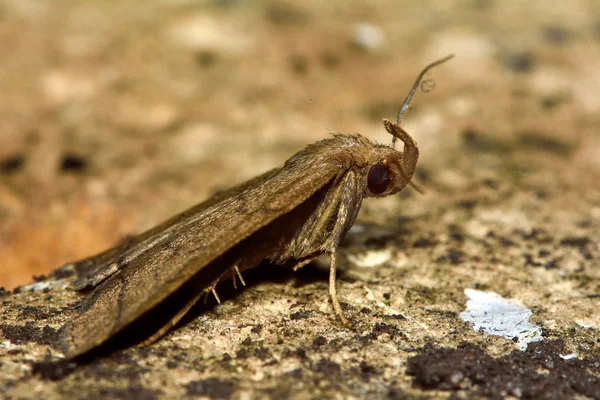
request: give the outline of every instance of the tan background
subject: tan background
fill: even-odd
[[[441,181],[456,173],[449,161],[462,159],[461,133],[471,127],[505,144],[524,131],[566,142],[573,147],[567,162],[548,161],[549,180],[576,166],[567,181],[574,187],[600,169],[596,131],[600,98],[598,23],[592,10],[595,2],[521,2],[466,1],[462,2],[427,2],[417,6],[410,2],[260,2],[192,2],[3,1],[1,10],[0,55],[2,60],[0,80],[0,158],[5,164],[15,157],[24,157],[22,168],[1,174],[0,207],[2,269],[0,285],[11,288],[66,262],[105,248],[127,233],[142,229],[204,198],[217,188],[227,187],[281,163],[303,145],[327,136],[327,131],[360,132],[383,143],[389,141],[379,122],[382,117],[392,117],[416,74],[426,63],[452,52],[458,58],[435,71],[436,90],[427,96],[419,95],[406,124],[422,147],[421,165]],[[357,23],[372,23],[382,31],[384,43],[368,52],[351,45]],[[60,171],[61,161],[70,154],[82,159],[88,168],[79,173]],[[501,158],[491,174],[498,175],[514,161]],[[543,153],[527,154],[532,163],[544,163]]]
[[[394,198],[366,201],[358,221],[368,228],[363,235],[350,236],[342,254],[340,296],[354,307],[353,318],[372,324],[373,318],[358,312],[384,304],[429,326],[401,325],[414,349],[431,339],[455,347],[462,340],[487,340],[445,314],[464,310],[463,288],[478,287],[518,299],[534,310],[535,323],[570,341],[568,349],[597,338],[600,257],[600,3],[594,1],[52,1],[0,0],[0,285],[11,290],[70,261],[103,250],[127,234],[143,230],[225,188],[281,164],[302,146],[326,137],[330,131],[357,132],[386,144],[390,139],[379,121],[393,117],[419,70],[428,63],[453,52],[456,58],[427,75],[435,80],[435,91],[418,94],[404,126],[418,141],[422,153],[416,180],[427,192],[419,197],[411,188]],[[243,317],[247,326],[294,313],[287,302],[301,299],[323,322],[301,319],[299,330],[343,341],[348,334],[335,324],[327,302],[326,276],[296,288],[293,277],[252,287],[202,318],[233,325]],[[183,327],[173,335],[202,348],[203,369],[179,370],[161,385],[159,368],[135,383],[182,396],[181,381],[228,373],[211,367],[211,358],[234,353],[244,336],[217,325],[197,339]],[[370,381],[367,391],[348,385],[321,388],[307,377],[298,380],[305,385],[292,390],[300,396],[388,396],[390,387],[410,388],[410,379],[404,375],[406,353],[389,365],[376,364],[389,350],[386,343],[370,353],[381,381]],[[261,387],[278,387],[279,368],[242,360],[233,373],[237,397],[240,393],[263,395],[251,383],[266,379]],[[370,24],[380,31],[382,43],[357,44],[357,24]],[[351,261],[373,252],[385,262],[372,269]],[[25,360],[42,358],[48,346],[27,347]],[[506,354],[512,345],[492,338],[491,354]],[[72,292],[55,293],[63,307],[77,297]],[[277,344],[277,325],[259,340]],[[44,305],[42,297],[15,297],[23,302]],[[57,394],[58,386],[39,386],[40,393]],[[5,314],[22,325],[25,320],[18,312]],[[64,320],[30,321],[60,326]]]

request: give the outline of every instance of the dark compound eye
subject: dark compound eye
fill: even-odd
[[[380,194],[386,191],[391,180],[391,175],[390,171],[386,166],[379,164],[374,164],[370,169],[368,174],[368,178],[367,182],[369,191],[374,194]]]

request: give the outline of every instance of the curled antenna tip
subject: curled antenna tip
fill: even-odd
[[[433,62],[426,66],[421,72],[417,78],[398,113],[397,118],[397,124],[401,125],[403,119],[403,115],[410,107],[413,95],[419,86],[424,76],[430,69],[447,61],[453,58],[455,54],[451,54],[443,58]]]
[[[404,113],[410,108],[411,102],[414,94],[420,85],[422,80],[424,76],[430,69],[447,61],[453,58],[455,54],[451,54],[443,58],[433,62],[426,66],[421,72],[413,85],[406,98],[397,115],[397,125],[402,126],[403,117]],[[394,147],[397,139],[396,137],[392,137],[392,147]]]

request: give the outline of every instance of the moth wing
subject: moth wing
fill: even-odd
[[[278,217],[288,213],[338,176],[344,170],[335,156],[336,146],[328,145],[331,139],[316,143],[295,155],[281,169],[275,170],[235,189],[226,196],[217,196],[217,201],[211,200],[198,211],[183,214],[177,221],[171,221],[162,231],[158,231],[126,252],[130,257],[125,267],[114,273],[85,298],[79,314],[62,329],[62,347],[65,355],[72,356],[83,354],[102,343],[161,302],[204,267],[235,245]]]
[[[115,246],[96,255],[74,262],[65,264],[62,268],[68,267],[73,268],[79,273],[78,279],[72,284],[76,290],[81,291],[96,287],[101,283],[126,265],[118,258],[126,251],[149,241],[158,234],[163,231],[179,224],[187,219],[203,212],[211,206],[227,198],[236,196],[242,192],[267,180],[280,171],[280,169],[273,169],[246,182],[228,190],[218,192],[212,197],[203,202],[198,204],[166,221],[148,230],[137,235],[128,236]]]

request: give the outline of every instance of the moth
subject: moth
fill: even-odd
[[[61,328],[61,347],[66,357],[73,358],[83,355],[103,344],[137,321],[154,313],[169,316],[145,342],[151,342],[159,338],[179,321],[203,295],[214,294],[218,302],[215,286],[226,278],[245,285],[241,272],[264,262],[299,268],[322,254],[330,256],[329,292],[334,311],[345,326],[352,326],[343,313],[336,292],[336,249],[355,221],[364,198],[393,195],[411,183],[419,155],[417,143],[402,127],[404,113],[409,109],[413,96],[428,70],[454,57],[450,55],[431,64],[422,70],[398,113],[396,123],[383,119],[385,130],[393,136],[391,145],[377,144],[358,134],[335,134],[330,138],[311,144],[291,157],[284,165],[213,197],[159,225],[104,252],[72,264],[79,271],[84,271],[75,284],[76,289],[89,291],[78,306],[76,315]],[[395,149],[397,139],[404,143],[403,152]],[[172,307],[175,296],[180,307]]]

